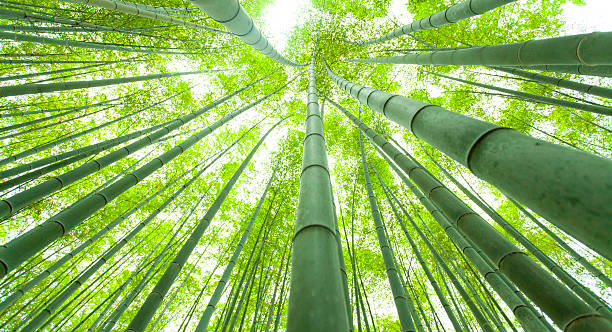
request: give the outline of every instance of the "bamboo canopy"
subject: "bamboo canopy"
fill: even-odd
[[[0,2],[0,296],[0,331],[147,331],[430,332],[471,331],[586,332],[612,331],[612,35],[605,23],[608,3],[522,0],[394,1],[84,0],[6,0]]]

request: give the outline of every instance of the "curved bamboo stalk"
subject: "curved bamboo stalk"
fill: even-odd
[[[493,85],[480,83],[449,76],[424,70],[424,72],[440,77],[472,85],[513,95],[528,101],[569,108],[586,111],[599,114],[612,115],[612,108],[605,106],[581,103],[533,94],[510,89],[498,87]]]
[[[11,40],[17,42],[29,42],[48,45],[56,45],[64,47],[73,47],[89,49],[94,49],[110,51],[117,51],[133,53],[153,54],[170,55],[203,55],[208,53],[196,52],[177,52],[161,50],[161,47],[155,47],[155,49],[137,48],[130,44],[131,47],[124,46],[108,43],[103,43],[83,41],[78,41],[29,35],[23,34],[18,34],[10,32],[4,32],[0,31],[0,39]],[[97,67],[102,65],[96,65]]]
[[[42,224],[9,242],[0,248],[0,275],[4,276],[9,271],[58,238],[71,231],[85,219],[99,209],[103,207],[115,198],[182,153],[213,131],[232,119],[266,99],[273,94],[283,89],[286,85],[258,100],[225,116],[208,127],[192,136],[180,144],[169,150],[132,173],[122,178],[97,194],[78,201],[73,207],[64,210],[52,217]],[[63,184],[69,181],[48,180],[57,186],[58,182]],[[6,206],[14,206],[3,200]],[[144,143],[153,141],[147,138]],[[175,128],[180,126],[177,121]],[[201,111],[208,108],[204,107]]]
[[[415,331],[408,307],[405,293],[398,276],[397,269],[395,265],[395,261],[389,246],[388,240],[384,232],[384,228],[371,184],[368,167],[366,161],[362,135],[360,131],[360,146],[361,158],[365,182],[373,220],[375,227],[378,240],[391,290],[393,294],[396,308],[402,329],[402,331]]]
[[[169,197],[155,210],[146,217],[142,222],[138,224],[127,234],[113,246],[106,251],[106,253],[99,258],[83,271],[80,276],[76,279],[64,290],[51,303],[47,305],[43,311],[31,320],[29,324],[22,331],[35,331],[43,324],[48,317],[52,315],[57,308],[94,274],[100,268],[118,252],[135,236],[153,220],[185,190],[203,174],[208,169],[208,165],[200,170],[188,181],[184,184]],[[150,251],[145,261],[148,260],[155,250]],[[161,245],[165,237],[156,244]]]
[[[230,34],[228,32],[203,25],[178,19],[166,15],[140,8],[138,8],[115,1],[111,0],[60,0],[63,2],[80,4],[108,9],[114,11],[126,14],[150,19],[168,23],[178,25],[201,29],[208,31],[226,34]]]
[[[405,35],[420,31],[436,28],[445,25],[454,23],[472,17],[484,14],[489,11],[517,0],[465,0],[461,2],[432,15],[415,21],[395,29],[379,37],[364,41],[356,44],[361,45],[370,45],[383,42]]]
[[[196,6],[205,12],[216,21],[224,26],[230,31],[244,42],[271,59],[284,65],[291,66],[305,66],[308,64],[296,64],[278,53],[255,25],[251,17],[245,12],[243,8],[237,0],[189,0]]]
[[[287,118],[283,118],[268,130],[262,137],[229,180],[215,200],[203,218],[198,221],[197,226],[174,259],[155,286],[130,323],[126,331],[144,331],[152,317],[190,255],[196,247],[199,240],[219,209],[221,205],[240,176],[242,172],[246,167],[259,147],[272,130]]]
[[[515,246],[458,198],[429,173],[415,163],[390,144],[381,136],[377,134],[369,127],[339,105],[331,101],[341,111],[382,150],[414,181],[421,191],[428,194],[430,200],[439,210],[443,215],[452,220],[452,224],[460,230],[482,250],[492,262],[496,262],[496,266],[531,299],[546,312],[557,325],[566,331],[580,331],[585,326],[591,326],[602,331],[612,331],[612,322],[600,315],[562,284]]]
[[[535,211],[606,258],[612,259],[612,242],[608,240],[605,230],[612,227],[612,207],[604,197],[612,196],[612,161],[580,151],[550,143],[527,136],[515,131],[449,111],[441,107],[358,85],[336,76],[328,67],[328,73],[334,82],[361,102],[395,122],[408,129],[416,136],[462,164],[476,175]],[[559,181],[557,174],[565,174],[564,181]],[[551,196],[551,192],[560,193]]]
[[[551,65],[584,65],[588,66],[599,65],[612,66],[612,55],[607,50],[612,41],[612,32],[594,32],[587,34],[582,34],[507,44],[480,46],[476,46],[465,49],[446,51],[440,51],[418,54],[350,60],[354,62],[375,63],[412,64],[431,65],[455,65],[524,66],[534,66]]]
[[[612,98],[612,89],[568,80],[539,74],[530,72],[516,68],[510,67],[492,67],[493,69],[501,71],[523,77],[539,82],[573,90],[605,98]]]
[[[279,157],[275,167],[265,188],[263,193],[258,202],[249,223],[243,232],[242,236],[227,265],[213,293],[210,298],[208,303],[199,321],[195,331],[206,331],[210,320],[227,284],[236,263],[245,244],[251,229],[257,217],[267,195],[269,189],[274,179],[279,166],[281,158]],[[271,201],[273,202],[276,195],[276,190]]]
[[[222,69],[220,70],[194,71],[186,72],[165,73],[159,74],[145,75],[129,77],[105,79],[82,81],[67,82],[40,84],[29,84],[17,85],[0,88],[0,97],[17,96],[21,95],[34,94],[63,91],[78,89],[97,87],[108,86],[163,78],[197,74],[210,73],[225,71],[227,69]]]
[[[534,244],[517,230],[506,220],[487,204],[461,184],[445,169],[426,152],[426,153],[434,163],[446,176],[450,180],[477,205],[490,216],[492,220],[500,226],[518,242],[522,245],[563,282],[595,310],[612,320],[612,312],[606,303],[579,282],[562,268],[556,262],[543,252]],[[421,168],[422,166],[415,161]]]
[[[287,327],[288,332],[307,331],[348,331],[348,321],[342,282],[335,229],[334,214],[328,165],[322,118],[318,103],[314,62],[315,47],[310,71],[306,115],[306,131],[304,140],[303,159],[300,178],[300,189],[293,240],[293,254],[291,266],[291,277]]]

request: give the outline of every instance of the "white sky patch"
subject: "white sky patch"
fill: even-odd
[[[411,14],[407,11],[407,0],[392,0],[390,4],[389,12],[396,18],[401,22],[398,23],[402,24],[406,24],[411,22],[413,18]]]
[[[312,10],[312,6],[309,0],[275,0],[274,3],[266,7],[263,11],[262,19],[263,23],[261,27],[265,37],[267,38],[277,51],[281,52],[286,48],[290,34],[298,22],[305,22],[307,17]]]
[[[595,31],[612,31],[612,20],[610,20],[609,15],[612,11],[612,1],[608,0],[587,0],[585,5],[579,6],[569,2],[562,6],[563,11],[562,14],[564,21],[566,21],[565,28],[567,34],[572,34],[587,33]]]

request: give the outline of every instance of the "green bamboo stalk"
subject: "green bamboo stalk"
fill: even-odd
[[[92,275],[118,252],[135,236],[153,220],[185,190],[203,174],[208,168],[209,165],[200,170],[188,181],[184,184],[169,197],[155,210],[146,217],[142,222],[137,225],[127,234],[103,255],[81,273],[81,275],[73,282],[58,296],[49,304],[45,308],[42,312],[32,319],[28,325],[24,329],[24,331],[33,331],[38,329],[51,314],[71,295],[92,276]],[[162,244],[163,239],[157,243]],[[155,250],[149,253],[150,256]],[[148,257],[144,260],[148,260],[149,256]]]
[[[58,260],[49,267],[21,286],[0,303],[0,313],[13,304],[35,286],[56,271],[67,262],[76,256],[90,245],[106,234],[116,226],[122,222],[165,190],[189,173],[193,169],[191,169],[183,173],[173,180],[167,183],[166,185],[131,209],[122,214],[95,234],[84,242]],[[114,177],[98,188],[94,192],[99,191],[115,179]],[[127,171],[137,164],[141,160],[125,170]],[[123,172],[118,174],[119,175],[123,175]]]
[[[180,95],[196,86],[194,85],[177,93],[137,111],[107,122],[93,128],[88,129],[58,140],[38,146],[4,159],[0,160],[0,166],[51,148],[65,142],[87,134],[103,128],[162,104]],[[83,151],[97,148],[104,144],[115,145],[116,140],[118,142],[126,137],[126,135],[91,145],[83,148],[59,154],[56,159],[54,156],[46,158],[22,166],[18,166],[10,170],[0,172],[0,178],[21,173],[25,170],[29,170],[73,155],[79,154]],[[255,80],[235,91],[228,96],[222,97],[222,102],[234,96],[275,73],[276,70],[260,78]],[[147,133],[166,125],[171,121],[145,129]]]
[[[230,259],[230,260],[223,273],[199,321],[195,331],[206,331],[211,318],[221,297],[235,265],[245,244],[252,227],[259,213],[272,183],[275,178],[281,159],[279,157],[275,167],[265,188],[263,193],[258,202],[249,223],[243,232],[242,236]],[[273,202],[276,195],[276,190],[271,201]]]
[[[74,117],[49,124],[38,127],[32,128],[25,130],[6,135],[0,136],[0,140],[8,139],[13,138],[26,134],[44,129],[52,127],[77,120],[81,118],[87,117],[109,109],[113,106],[106,106],[106,107],[87,113],[79,115]]]
[[[251,108],[286,86],[286,85],[250,104],[227,115],[161,155],[132,173],[119,180],[95,195],[86,198],[79,201],[72,207],[64,210],[52,217],[42,224],[14,239],[0,248],[0,275],[4,276],[8,272],[51,242],[69,232],[90,215],[107,204],[122,193],[144,179],[149,175],[166,164],[222,125]],[[152,142],[148,135],[140,145]],[[51,179],[50,182],[55,184],[68,182]],[[173,127],[177,128],[186,121],[177,122]],[[189,120],[194,117],[199,111],[185,118]],[[15,206],[3,200],[4,205]],[[164,134],[168,132],[169,126],[164,129]],[[104,163],[96,163],[97,167]],[[201,111],[208,108],[204,107]]]
[[[516,68],[508,67],[492,67],[493,69],[523,77],[542,83],[554,85],[560,87],[565,88],[584,93],[606,98],[612,98],[612,89],[569,80],[538,74]]]
[[[334,221],[330,181],[322,118],[317,100],[314,61],[315,48],[310,72],[306,116],[306,131],[304,141],[304,152],[300,178],[300,188],[293,241],[293,250],[288,316],[286,329],[290,332],[307,331],[348,331],[348,321],[340,269]]]
[[[384,263],[386,268],[386,272],[393,295],[396,308],[402,329],[402,331],[415,331],[408,307],[405,293],[397,273],[397,269],[395,265],[394,260],[384,229],[370,180],[368,167],[366,162],[365,153],[363,145],[363,138],[360,131],[360,144],[361,158],[367,192],[373,219]]]
[[[305,66],[308,64],[297,64],[286,58],[278,53],[263,35],[237,0],[189,0],[196,6],[205,12],[213,19],[227,28],[228,30],[247,44],[271,59],[284,65],[291,66]]]
[[[455,65],[524,66],[561,65],[612,65],[612,56],[607,50],[612,40],[612,32],[594,32],[587,34],[582,34],[507,44],[480,46],[476,46],[464,49],[445,51],[440,51],[418,54],[350,60],[356,62],[434,65]]]
[[[226,308],[224,310],[225,315],[222,314],[219,318],[219,322],[218,323],[221,327],[221,331],[224,332],[230,322],[231,317],[239,295],[248,272],[251,266],[252,261],[258,245],[264,230],[269,228],[263,228],[266,223],[270,214],[270,210],[269,208],[263,222],[259,229],[257,237],[249,255],[249,257],[247,261],[242,268],[242,272],[239,280],[234,286],[230,293],[230,297],[226,302]],[[278,213],[278,209],[274,215],[271,222],[274,222]]]
[[[113,101],[119,100],[121,98],[116,98],[109,100],[91,104],[82,106],[69,107],[52,109],[47,109],[32,111],[24,112],[20,112],[0,114],[0,118],[20,116],[27,115],[43,113],[52,113],[60,111],[75,111],[97,107],[102,105],[106,105]],[[113,105],[115,104],[110,104]]]
[[[11,40],[17,42],[29,42],[48,45],[56,45],[64,47],[73,47],[89,49],[93,49],[111,51],[117,51],[133,53],[153,54],[170,55],[203,55],[208,53],[196,52],[179,52],[165,51],[161,50],[161,47],[154,49],[120,46],[115,44],[107,43],[88,42],[54,38],[28,35],[9,32],[4,32],[0,31],[0,39]],[[95,65],[96,68],[102,65]]]
[[[389,240],[390,246],[390,250],[393,257],[395,266],[401,267],[397,271],[400,282],[404,290],[404,294],[406,295],[406,300],[408,304],[409,311],[415,326],[416,330],[420,332],[424,332],[424,328],[413,303],[409,293],[406,286],[406,282],[402,272],[402,267],[399,263],[397,257],[396,252],[392,245],[393,243]],[[383,223],[384,229],[387,239],[391,239],[387,226]],[[370,167],[376,171],[370,161]]]
[[[606,303],[600,299],[586,287],[581,284],[527,238],[519,232],[507,221],[486,203],[471,192],[459,182],[445,169],[426,152],[427,154],[437,167],[467,196],[490,216],[493,221],[499,225],[518,242],[521,244],[562,281],[588,304],[602,315],[612,319],[612,312]]]
[[[35,94],[63,91],[96,87],[108,86],[158,79],[163,78],[197,74],[219,72],[224,70],[195,71],[185,72],[166,73],[128,77],[82,81],[65,82],[41,84],[30,84],[16,85],[0,88],[0,97],[16,96],[20,95]]]
[[[266,275],[262,280],[263,268],[265,264],[266,266],[265,255],[261,260],[257,259],[251,274],[250,279],[247,283],[248,287],[248,292],[243,292],[241,300],[238,305],[231,325],[229,331],[235,331],[234,327],[233,329],[234,322],[240,315],[241,317],[240,324],[237,331],[241,332],[243,328],[245,320],[247,315],[247,311],[253,289],[256,283],[257,273],[257,268],[260,268],[259,277],[259,283],[266,279]],[[264,239],[260,248],[260,253],[257,255],[260,255],[262,251],[267,239]],[[241,311],[244,306],[243,314],[240,314],[240,309]]]
[[[492,90],[498,91],[522,98],[529,101],[544,104],[570,108],[595,113],[597,114],[612,115],[612,108],[605,106],[581,103],[543,96],[495,86],[462,79],[424,70],[424,72],[437,76],[446,78],[451,80],[468,84]]]
[[[383,187],[383,191],[393,212],[405,235],[409,243],[413,253],[417,259],[436,294],[441,303],[444,310],[456,331],[462,331],[463,329],[452,310],[450,305],[447,300],[438,283],[431,272],[414,241],[410,235],[402,222],[394,204],[393,204],[388,196],[389,195],[385,187]],[[375,171],[382,188],[383,185],[382,180]]]
[[[539,227],[547,234],[562,248],[588,271],[594,276],[599,279],[606,285],[612,288],[612,280],[606,275],[601,271],[590,263],[586,258],[578,253],[573,249],[562,239],[558,236],[524,208],[514,200],[509,197],[508,198],[519,210]]]
[[[544,71],[561,73],[565,73],[577,75],[597,76],[604,77],[612,77],[612,65],[596,65],[592,66],[586,65],[550,65],[545,65],[521,66],[508,66],[514,68],[518,68],[532,70]]]
[[[62,2],[82,4],[85,5],[99,7],[126,14],[159,21],[182,26],[195,28],[218,33],[229,34],[228,32],[203,25],[178,19],[159,13],[140,8],[138,8],[115,1],[111,0],[61,0]]]
[[[489,299],[503,316],[505,320],[512,329],[516,331],[514,324],[507,316],[501,307],[488,289],[480,279],[460,249],[456,246],[459,255],[469,269],[473,277],[478,283],[486,295],[485,300]],[[468,276],[464,269],[461,265],[453,263],[453,260],[438,240],[422,218],[418,215],[422,225],[436,244],[439,250],[443,253],[444,257],[451,265],[461,278],[467,283]],[[510,283],[506,281],[500,273],[500,277],[506,284],[510,288],[510,292],[514,292],[525,305],[542,321],[541,314],[539,317],[535,308],[531,307],[527,300],[519,296],[520,292]],[[554,331],[553,326],[546,325],[549,331]],[[499,273],[497,270],[493,273]],[[492,265],[487,262],[490,267]],[[453,245],[455,244],[451,241]],[[528,325],[527,329],[529,329]]]
[[[131,290],[129,294],[124,297],[120,303],[104,322],[98,330],[101,331],[108,332],[112,330],[114,326],[123,314],[149,281],[156,275],[163,266],[162,263],[162,257],[165,252],[169,252],[166,256],[170,258],[174,256],[177,253],[170,251],[170,244],[174,238],[178,235],[178,232],[190,218],[213,186],[214,180],[211,183],[188,213],[183,219],[183,221],[179,229],[174,233],[167,246],[163,249],[161,254],[156,259],[154,263],[149,268],[136,286]],[[177,245],[183,242],[181,240],[177,240],[171,245]]]
[[[15,213],[18,210],[60,189],[73,182],[97,171],[104,167],[113,163],[130,154],[151,144],[160,138],[173,131],[221,103],[231,98],[244,89],[240,89],[213,102],[200,109],[182,117],[168,122],[160,129],[139,140],[96,160],[92,161],[52,179],[48,180],[37,186],[6,199],[0,201],[0,219]],[[228,120],[232,118],[227,116],[211,125],[213,130],[224,123],[219,121]],[[246,107],[253,106],[269,96],[267,96]],[[248,108],[242,108],[234,113],[241,113]]]
[[[353,186],[352,194],[351,209],[351,241],[349,241],[346,228],[344,222],[342,223],[345,239],[347,246],[347,250],[351,264],[351,270],[353,287],[355,298],[354,300],[356,308],[358,332],[362,332],[360,306],[361,302],[359,300],[359,286],[357,281],[356,270],[356,262],[354,252],[355,245],[354,242],[354,214],[355,188],[356,180]]]
[[[438,263],[434,257],[434,262],[438,278],[442,280],[442,284],[444,287],[453,307],[456,312],[463,327],[467,331],[471,331],[471,326],[467,323],[467,319],[463,313],[463,308],[459,305],[455,299],[455,295],[450,287],[447,282],[446,279],[440,270],[441,269]]]
[[[135,57],[126,59],[99,63],[91,65],[76,67],[67,68],[63,69],[49,71],[18,75],[0,77],[0,81],[6,81],[22,79],[40,76],[45,76],[57,74],[66,72],[83,70],[84,69],[95,68],[112,64],[121,63],[127,63],[135,61],[137,57]],[[0,115],[0,117],[6,117],[6,115]],[[39,111],[39,113],[46,112],[44,111]],[[29,112],[26,114],[34,114]],[[23,113],[18,115],[24,115]],[[13,116],[18,116],[16,115],[10,115]]]
[[[340,265],[340,269],[342,280],[343,289],[345,300],[345,306],[347,311],[347,315],[349,331],[350,332],[354,331],[352,310],[350,302],[350,295],[348,287],[348,279],[342,247],[341,238],[339,230],[336,208],[335,199],[333,193],[333,187],[330,186],[331,190],[330,194],[332,198],[332,204],[335,227],[335,233],[337,242],[337,246],[338,258]],[[323,113],[324,99],[321,106],[321,115],[324,120]]]
[[[81,275],[81,273],[77,273],[77,276],[71,280],[43,303],[29,313],[25,319],[21,319],[17,328],[18,330],[33,331],[28,327],[33,323],[44,324],[40,327],[43,328],[58,316],[56,314],[45,321],[40,319],[42,315],[46,315],[45,319],[47,319],[49,315],[46,311],[53,313],[57,308],[48,308],[58,301],[61,306],[61,303],[68,298],[64,295],[73,287],[81,287],[77,282]],[[106,271],[110,270],[130,259],[134,254],[135,248],[143,242],[150,236],[152,232],[150,232],[140,240],[136,245],[131,247],[128,251],[121,255]],[[64,310],[86,291],[101,279],[98,277],[83,290],[73,297],[71,301],[66,305],[60,308],[60,312]],[[93,261],[87,268],[93,265],[97,261]]]
[[[277,292],[281,284],[281,280],[283,276],[284,267],[287,265],[286,260],[288,263],[288,257],[286,257],[287,251],[288,246],[284,246],[283,252],[276,279],[273,293],[272,298],[268,307],[268,311],[264,331],[269,331],[270,324],[271,324],[274,312],[273,310],[275,306],[277,298]],[[289,243],[287,240],[287,244]]]
[[[408,286],[409,294],[417,305],[417,308],[420,313],[422,318],[425,323],[425,325],[427,328],[428,332],[433,332],[431,326],[423,309],[416,293],[413,288],[412,284],[409,279],[410,278],[406,278],[405,281],[406,285]]]
[[[168,299],[160,312],[159,311],[158,317],[151,326],[148,331],[157,331],[156,327],[160,320],[163,318],[166,311],[174,301],[177,295],[182,289],[187,281],[190,280],[190,277],[199,262],[207,250],[204,250],[198,257],[189,270],[185,274],[183,281],[176,287],[174,289],[171,296]],[[208,278],[203,286],[203,288],[207,286],[212,276],[220,264],[220,259],[216,264]],[[204,249],[208,249],[208,245],[207,247]]]
[[[291,246],[289,250],[289,256],[287,260],[285,265],[283,281],[281,287],[280,302],[277,308],[276,316],[273,331],[277,332],[279,326],[282,309],[284,306],[286,283],[288,278],[287,278],[289,274],[289,263],[291,260],[291,255],[293,247]]]
[[[612,330],[612,322],[597,313],[589,306],[516,247],[431,175],[416,164],[390,144],[381,136],[336,103],[331,102],[341,111],[385,152],[416,184],[422,192],[427,193],[431,201],[447,217],[452,220],[452,224],[460,230],[470,239],[496,264],[498,268],[530,298],[547,313],[558,326],[566,331],[577,331],[587,326],[604,331]]]
[[[278,214],[275,213],[274,217],[266,229],[255,259],[247,280],[243,289],[238,289],[236,296],[240,293],[240,299],[235,309],[232,307],[228,314],[228,320],[231,314],[232,319],[228,327],[228,331],[236,331],[234,327],[236,323],[244,304],[244,310],[238,331],[241,331],[242,329],[252,290],[254,286],[257,272],[257,268],[266,264],[262,260],[265,260],[265,255],[263,259],[262,258],[262,253]],[[248,269],[245,269],[245,274]]]
[[[405,35],[420,31],[436,28],[445,25],[454,23],[472,17],[484,14],[489,11],[512,2],[516,0],[465,0],[461,2],[445,9],[432,15],[402,26],[395,29],[379,37],[364,41],[356,44],[363,45],[370,45],[383,42]]]
[[[612,207],[605,198],[612,195],[612,178],[608,176],[612,170],[612,161],[580,151],[550,143],[524,135],[519,132],[448,111],[440,107],[354,84],[337,76],[328,67],[328,74],[338,85],[365,104],[411,131],[416,136],[458,161],[479,177],[499,188],[506,194],[529,207],[606,258],[612,259],[612,242],[608,241],[605,230],[612,227]],[[554,174],[565,174],[563,182]],[[560,193],[551,196],[551,192]]]
[[[196,247],[199,240],[219,209],[221,205],[240,176],[242,172],[246,167],[259,147],[270,132],[287,118],[283,118],[267,131],[240,166],[222,190],[203,218],[198,221],[197,226],[189,238],[185,243],[173,261],[166,270],[132,320],[126,331],[144,331],[149,322],[163,299],[165,295],[190,255]]]

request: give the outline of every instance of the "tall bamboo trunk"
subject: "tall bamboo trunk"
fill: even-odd
[[[300,187],[293,240],[293,254],[291,266],[291,276],[287,331],[291,332],[308,331],[348,331],[348,321],[339,262],[332,197],[332,191],[328,167],[323,122],[318,103],[314,62],[315,46],[310,71],[306,116],[306,131],[304,141],[304,152],[300,180]]]
[[[284,65],[293,66],[306,66],[306,64],[301,65],[295,63],[278,53],[269,42],[262,34],[256,26],[251,17],[245,12],[243,8],[237,0],[189,0],[195,5],[204,11],[213,19],[227,28],[227,29],[244,42],[271,59]]]
[[[380,215],[372,187],[368,167],[366,161],[362,135],[359,131],[359,140],[361,156],[361,160],[364,174],[364,178],[373,221],[385,267],[387,276],[391,289],[401,326],[403,331],[415,331],[409,310],[406,295],[399,279],[396,264],[390,248],[389,242],[384,231],[384,227]]]
[[[612,242],[608,239],[606,230],[612,227],[612,205],[607,203],[607,197],[612,197],[612,161],[580,151],[533,138],[515,131],[449,111],[437,106],[355,84],[339,77],[328,68],[328,73],[334,82],[364,104],[411,131],[415,135],[465,166],[482,179],[497,187],[503,192],[529,207],[606,258],[612,259]],[[564,174],[564,180],[560,182],[557,174]]]
[[[612,331],[612,322],[597,313],[590,307],[509,241],[466,205],[429,173],[412,161],[353,115],[337,104],[333,103],[363,132],[401,168],[423,193],[427,193],[431,202],[464,234],[477,245],[490,260],[495,262],[500,271],[516,284],[525,294],[546,312],[557,325],[566,331],[581,331],[586,326],[595,330],[606,331]]]
[[[95,195],[84,198],[71,207],[62,211],[35,228],[12,240],[0,248],[0,260],[1,264],[0,275],[4,276],[9,271],[58,238],[69,232],[81,223],[86,218],[103,207],[126,190],[135,185],[185,151],[213,131],[237,116],[250,109],[284,87],[279,89],[240,109],[225,116],[208,127],[202,130],[132,173],[119,180]],[[64,184],[69,181],[49,180],[57,186],[58,182]],[[176,122],[175,128],[186,122]],[[4,206],[14,206],[3,200]],[[150,139],[142,143],[152,142]],[[192,117],[197,114],[192,113]],[[100,166],[100,162],[95,165]],[[164,134],[170,131],[166,130]]]
[[[390,32],[379,37],[362,42],[357,44],[366,45],[370,45],[383,42],[405,35],[420,31],[436,28],[444,25],[451,24],[466,19],[483,14],[496,8],[517,0],[464,0],[464,1],[447,8],[442,11],[397,28]]]
[[[189,257],[197,245],[202,236],[236,182],[256,152],[270,132],[286,119],[286,117],[278,122],[265,133],[229,180],[206,213],[198,222],[196,227],[190,236],[172,262],[165,271],[130,323],[126,331],[144,331],[155,313],[161,302]]]

